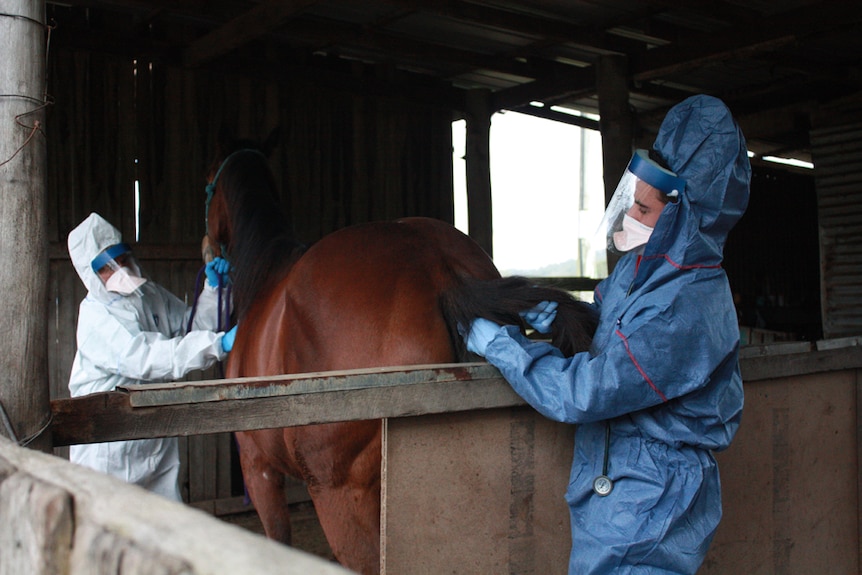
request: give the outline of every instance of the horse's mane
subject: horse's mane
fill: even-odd
[[[301,244],[295,239],[292,221],[281,203],[275,178],[264,155],[252,149],[235,153],[224,167],[219,177],[218,188],[224,197],[232,226],[231,239],[228,248],[231,265],[235,268],[233,293],[238,317],[243,316],[257,295],[283,276],[301,251]]]
[[[458,357],[463,360],[468,357],[462,338],[456,331],[459,325],[466,329],[474,318],[482,317],[503,325],[517,325],[523,328],[524,324],[519,312],[528,310],[543,301],[558,301],[557,316],[552,324],[551,341],[567,357],[588,349],[598,322],[598,318],[594,308],[561,289],[536,285],[526,278],[517,276],[488,280],[470,278],[461,278],[459,284],[441,295],[441,307],[446,318]]]

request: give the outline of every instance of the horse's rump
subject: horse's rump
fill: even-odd
[[[287,298],[287,319],[297,339],[292,344],[305,349],[296,353],[295,362],[288,366],[289,372],[302,372],[430,363],[446,363],[458,360],[458,341],[453,340],[440,304],[439,295],[457,284],[462,276],[489,279],[500,277],[492,262],[477,244],[453,227],[436,220],[411,218],[406,220],[355,225],[332,233],[313,245],[294,266],[281,289]]]

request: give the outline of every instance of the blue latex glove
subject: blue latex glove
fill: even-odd
[[[234,327],[224,334],[221,343],[223,351],[227,353],[231,351],[233,346],[238,325]]]
[[[557,312],[558,302],[543,301],[526,312],[520,312],[521,317],[534,329],[538,332],[544,334],[550,333],[552,324],[556,316]]]
[[[501,328],[501,326],[489,320],[482,318],[476,318],[471,324],[469,332],[465,337],[466,345],[468,350],[474,353],[484,357],[487,346],[494,338]]]
[[[221,278],[221,285],[223,286],[227,284],[229,278],[228,275],[231,268],[229,263],[225,258],[217,257],[206,264],[205,268],[205,272],[209,285],[213,287],[218,287],[220,283],[219,279]]]

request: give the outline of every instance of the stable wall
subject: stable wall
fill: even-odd
[[[859,418],[858,393],[862,352],[857,340],[820,342],[821,349],[812,351],[806,342],[746,348],[741,362],[745,384],[745,406],[741,425],[731,448],[717,455],[722,482],[724,516],[699,574],[804,575],[815,573],[859,573]],[[469,413],[430,415],[388,421],[384,455],[383,535],[382,544],[384,573],[525,573],[566,574],[570,540],[568,512],[563,496],[568,481],[575,427],[545,420],[529,408],[502,408]]]
[[[848,368],[811,374],[771,377],[766,372],[756,379],[750,378],[745,383],[745,407],[739,432],[729,450],[717,455],[723,487],[724,515],[701,574],[765,574],[859,573],[860,534],[859,401],[860,369]],[[782,346],[771,346],[773,352],[780,351]],[[856,344],[848,350],[857,353]],[[781,359],[780,354],[768,359]]]
[[[201,266],[200,243],[204,233],[204,181],[222,129],[240,137],[261,140],[276,133],[278,142],[270,159],[286,208],[293,214],[296,236],[308,244],[334,230],[354,223],[421,214],[453,221],[451,111],[444,106],[430,107],[396,97],[366,94],[273,70],[270,80],[245,77],[240,69],[186,69],[158,61],[142,61],[116,54],[74,48],[75,39],[66,38],[62,21],[53,35],[49,54],[48,89],[53,103],[47,115],[47,236],[50,243],[48,365],[51,399],[68,398],[68,379],[76,346],[77,309],[86,293],[67,256],[67,233],[94,210],[113,223],[132,244],[147,274],[184,300],[192,302],[196,275]],[[182,465],[181,488],[187,502],[203,502],[241,495],[242,487],[237,478],[230,433],[181,438]],[[378,71],[354,62],[350,68],[357,85]],[[189,379],[218,378],[215,369]],[[134,211],[136,187],[141,207]]]
[[[142,386],[54,403],[54,438],[70,442],[267,428],[347,420],[387,418],[384,452],[383,551],[387,573],[435,572],[496,573],[501,566],[525,566],[549,573],[564,573],[570,543],[563,495],[570,468],[573,427],[546,421],[528,408],[492,366],[484,363],[390,368]],[[744,349],[740,362],[747,396],[742,422],[733,445],[717,455],[723,483],[724,516],[701,573],[754,574],[859,573],[859,379],[862,368],[862,340],[852,339],[771,345]]]

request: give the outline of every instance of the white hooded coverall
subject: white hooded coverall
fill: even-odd
[[[68,247],[72,263],[89,293],[80,304],[77,329],[77,349],[70,376],[69,387],[72,397],[114,390],[118,385],[171,381],[181,378],[191,371],[205,369],[226,357],[221,344],[223,332],[215,332],[217,313],[217,291],[206,282],[200,297],[191,332],[183,336],[191,310],[184,302],[153,281],[146,281],[135,294],[125,296],[107,291],[98,275],[91,268],[92,260],[105,249],[122,242],[120,231],[97,214],[93,213],[68,235]],[[70,446],[71,461],[116,477],[181,502],[178,484],[180,462],[177,437],[112,442]]]

